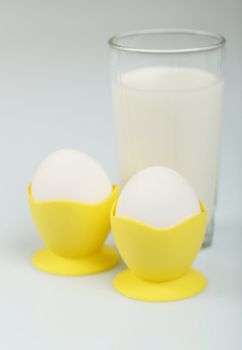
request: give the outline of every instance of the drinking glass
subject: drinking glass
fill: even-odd
[[[214,216],[216,203],[218,168],[220,118],[222,106],[224,85],[223,76],[223,68],[225,39],[221,35],[203,31],[174,29],[156,29],[131,32],[115,36],[110,39],[113,107],[118,150],[118,163],[121,180],[123,185],[137,172],[146,167],[157,165],[161,165],[170,167],[182,174],[192,185],[206,208],[208,215],[208,223],[204,242],[204,246],[209,246],[212,242],[214,227]]]

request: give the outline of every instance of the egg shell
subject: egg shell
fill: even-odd
[[[141,222],[150,226],[163,229],[173,226],[201,212],[200,204],[196,194],[191,186],[185,178],[175,171],[169,168],[160,166],[156,166],[145,169],[133,176],[127,183],[122,191],[117,204],[116,211],[116,215]]]
[[[50,154],[39,166],[33,178],[31,186],[31,192],[34,200],[38,201],[61,200],[75,201],[92,204],[99,203],[108,197],[112,191],[112,185],[107,175],[102,167],[92,158],[86,154],[74,149],[63,149]]]

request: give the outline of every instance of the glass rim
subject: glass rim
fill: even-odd
[[[226,39],[220,34],[203,30],[184,29],[174,28],[167,28],[165,29],[148,29],[132,31],[122,33],[115,35],[109,39],[108,43],[110,47],[117,50],[138,53],[152,53],[163,54],[186,53],[191,53],[207,51],[213,50],[221,48],[225,45]],[[150,35],[153,34],[170,34],[181,35],[179,34],[188,35],[193,35],[203,37],[209,37],[217,40],[215,42],[207,45],[202,45],[197,47],[185,48],[180,48],[164,49],[160,48],[156,49],[134,47],[123,45],[119,43],[120,39],[126,38],[134,36]]]

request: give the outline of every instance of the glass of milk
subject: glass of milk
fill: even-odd
[[[161,165],[170,167],[184,175],[193,186],[208,211],[208,223],[204,246],[211,245],[213,235],[217,188],[219,141],[220,119],[223,97],[224,84],[223,79],[223,61],[225,40],[221,35],[200,31],[174,29],[168,30],[159,29],[133,32],[118,35],[110,39],[111,53],[113,107],[118,148],[118,160],[120,177],[123,184],[135,173],[146,167],[157,165]]]

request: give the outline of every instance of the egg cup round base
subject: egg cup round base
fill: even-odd
[[[127,297],[133,299],[149,302],[166,302],[179,300],[187,298],[194,296],[199,293],[204,289],[206,285],[206,281],[204,277],[200,272],[196,270],[191,268],[187,273],[178,279],[160,283],[144,281],[136,277],[131,271],[127,269],[123,271],[116,276],[114,280],[114,287],[118,292]]]
[[[118,256],[114,249],[107,246],[103,246],[100,251],[92,255],[77,259],[75,258],[72,259],[59,256],[55,254],[48,249],[44,248],[35,253],[32,258],[32,262],[33,266],[42,271],[51,274],[55,275],[70,276],[77,276],[88,275],[98,273],[110,269],[116,265],[118,261]]]

